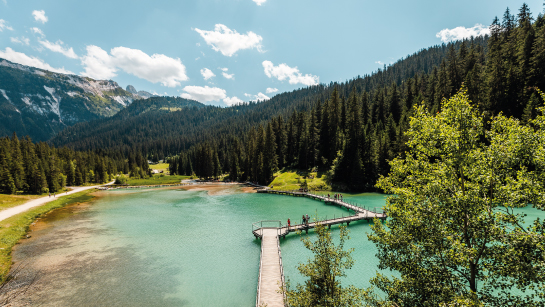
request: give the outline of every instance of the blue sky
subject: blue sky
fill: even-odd
[[[325,1],[321,0],[204,0],[200,1],[160,0],[151,1],[135,0],[95,0],[91,1],[61,0],[0,0],[0,57],[23,64],[100,79],[113,79],[125,88],[129,83],[138,89],[164,95],[192,98],[208,104],[224,106],[243,101],[268,98],[280,93],[314,84],[348,80],[359,75],[369,74],[381,67],[424,48],[467,35],[484,33],[495,16],[501,17],[508,6],[515,15],[523,2],[507,0],[411,1],[386,0],[382,1],[354,0]],[[543,10],[543,0],[526,1],[535,17]]]

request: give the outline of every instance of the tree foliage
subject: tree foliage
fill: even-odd
[[[338,244],[334,243],[331,236],[331,232],[326,229],[326,227],[318,223],[314,229],[317,236],[317,240],[313,242],[307,237],[302,237],[301,239],[305,247],[314,253],[314,259],[309,259],[305,265],[301,263],[298,267],[298,271],[304,276],[309,277],[303,286],[299,284],[293,290],[288,280],[285,292],[287,304],[294,307],[313,306],[329,307],[338,306],[361,306],[364,293],[363,290],[355,288],[354,286],[344,287],[341,286],[340,277],[345,276],[345,270],[351,268],[354,262],[351,256],[352,249],[348,250],[344,250],[344,245],[347,239],[349,239],[348,231],[345,226],[340,226],[340,239]]]
[[[483,115],[470,102],[466,91],[462,90],[452,98],[444,101],[439,113],[431,115],[423,104],[416,107],[407,133],[409,149],[404,159],[394,159],[391,163],[391,170],[387,177],[381,177],[377,186],[394,195],[388,198],[385,208],[389,218],[384,224],[376,223],[372,228],[374,233],[368,236],[378,247],[379,268],[395,270],[402,275],[398,278],[379,274],[370,281],[387,295],[387,300],[402,306],[437,306],[459,300],[494,306],[540,306],[545,298],[545,225],[542,220],[528,221],[514,209],[531,205],[543,211],[545,203],[545,117],[542,112],[533,123],[534,127],[521,124],[519,120],[499,115],[486,122]]]

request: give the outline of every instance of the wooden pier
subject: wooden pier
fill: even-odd
[[[313,222],[296,224],[290,226],[282,225],[282,221],[260,221],[252,225],[252,232],[255,237],[262,240],[261,247],[261,253],[259,277],[257,291],[256,306],[285,306],[283,296],[279,291],[281,286],[284,287],[284,278],[281,253],[279,243],[279,238],[283,238],[291,232],[302,231],[307,231],[313,228],[319,223],[330,228],[333,225],[346,223],[347,227],[350,222],[364,220],[373,220],[375,217],[384,221],[387,217],[386,213],[373,209],[325,196],[318,195],[303,191],[287,191],[275,190],[249,183],[247,183],[258,188],[257,193],[267,193],[311,198],[317,200],[342,207],[353,211],[356,214],[336,218]]]

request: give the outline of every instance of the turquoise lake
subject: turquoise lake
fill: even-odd
[[[242,192],[239,186],[227,186],[212,196],[206,191],[188,191],[180,189],[152,189],[118,190],[97,193],[99,197],[88,205],[72,206],[55,211],[39,222],[31,233],[32,237],[18,245],[14,254],[15,264],[26,263],[28,274],[40,272],[40,280],[22,297],[18,298],[17,304],[49,306],[254,306],[255,302],[261,242],[252,236],[252,223],[262,220],[300,221],[302,213],[321,218],[351,214],[346,210],[306,198]],[[375,246],[366,239],[370,229],[368,222],[350,223],[350,239],[345,247],[354,248],[353,256],[355,264],[343,281],[344,285],[352,284],[358,287],[367,287],[369,278],[375,275],[378,263]],[[305,261],[312,255],[303,247],[298,234],[292,234],[280,241],[285,273],[292,283],[303,282],[296,269],[297,264]],[[385,202],[385,195],[371,193],[344,196],[347,200],[371,207],[381,207]],[[338,238],[338,229],[335,225],[332,230],[334,236]],[[530,214],[543,214],[533,209],[529,209]]]

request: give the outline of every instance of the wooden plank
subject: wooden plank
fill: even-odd
[[[259,306],[265,305],[269,307],[283,307],[284,305],[283,295],[278,292],[282,284],[282,280],[280,264],[279,247],[277,243],[277,228],[272,229],[263,229],[261,262],[259,282],[259,290],[257,302]]]

